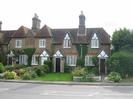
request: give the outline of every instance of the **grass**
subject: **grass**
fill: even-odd
[[[122,82],[133,82],[133,77],[128,77],[130,78],[122,79]]]
[[[41,76],[34,79],[34,80],[38,80],[49,81],[72,81],[72,77],[71,73],[50,73],[44,76]]]

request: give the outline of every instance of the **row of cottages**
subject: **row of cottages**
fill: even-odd
[[[21,49],[28,48],[36,48],[36,50],[32,58],[32,65],[38,65],[38,57],[40,57],[40,64],[43,64],[45,60],[52,59],[53,61],[54,69],[53,67],[54,72],[64,72],[64,67],[66,63],[68,67],[69,66],[72,67],[76,66],[77,60],[80,56],[80,58],[84,57],[85,66],[94,66],[93,62],[92,61],[92,57],[95,56],[99,57],[101,61],[100,64],[102,64],[101,67],[101,72],[106,73],[105,59],[110,55],[110,37],[106,31],[102,28],[86,28],[85,23],[86,18],[85,17],[82,11],[79,17],[79,27],[77,28],[56,29],[53,29],[45,25],[40,29],[40,20],[36,14],[35,15],[32,19],[32,28],[30,29],[23,26],[22,26],[17,30],[12,33],[11,33],[8,48],[10,50],[15,50],[13,49],[20,51]],[[27,64],[27,56],[23,54],[20,54],[16,61],[19,64]],[[87,50],[85,52],[85,46]]]

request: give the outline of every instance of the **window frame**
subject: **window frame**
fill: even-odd
[[[86,55],[85,58],[85,66],[95,66],[92,60],[93,55]]]
[[[75,55],[67,55],[66,58],[66,62],[68,66],[76,66],[77,58],[77,56]]]
[[[46,39],[39,39],[39,48],[46,48]]]
[[[71,41],[69,36],[68,33],[67,33],[63,41],[63,48],[71,48]]]
[[[99,48],[99,40],[95,32],[91,40],[91,48]]]
[[[15,44],[16,42],[15,48],[22,48],[22,40],[20,39],[16,39]]]

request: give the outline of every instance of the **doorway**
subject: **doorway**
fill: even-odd
[[[100,73],[101,75],[105,75],[105,59],[100,59]]]
[[[56,72],[60,72],[60,58],[56,58]]]

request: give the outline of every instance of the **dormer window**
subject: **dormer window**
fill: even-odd
[[[99,48],[99,41],[97,36],[95,32],[91,40],[91,48]]]
[[[70,38],[68,34],[66,34],[66,35],[63,42],[63,47],[66,48],[71,48],[71,43]]]

